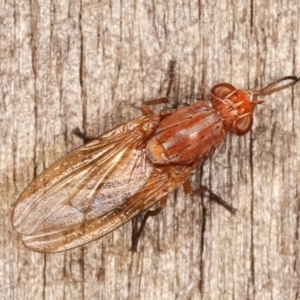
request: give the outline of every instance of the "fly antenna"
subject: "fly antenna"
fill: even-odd
[[[264,96],[269,95],[276,92],[287,88],[293,86],[298,82],[300,81],[300,77],[292,76],[285,76],[287,77],[283,77],[275,81],[263,88],[259,91],[253,91],[253,94],[256,96]],[[283,85],[279,85],[284,81],[286,81],[288,80],[292,81],[288,83]]]

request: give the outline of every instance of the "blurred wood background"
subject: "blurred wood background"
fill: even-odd
[[[185,196],[181,188],[169,197],[167,206],[161,214],[148,222],[137,253],[130,253],[131,222],[99,240],[74,250],[58,254],[46,255],[32,252],[23,246],[20,237],[12,228],[10,217],[13,206],[19,195],[35,176],[59,158],[82,144],[81,140],[71,133],[77,126],[90,135],[96,136],[141,114],[133,105],[164,95],[167,85],[169,60],[176,60],[176,75],[171,97],[174,102],[195,101],[192,97],[209,99],[210,88],[218,82],[228,82],[239,88],[259,88],[285,75],[300,75],[300,8],[297,0],[251,1],[232,0],[148,1],[3,1],[0,5],[0,134],[1,197],[0,218],[0,299],[229,299],[298,299],[300,292],[300,244],[299,240],[300,192],[300,85],[266,98],[266,104],[257,108],[252,132],[244,137],[228,136],[225,144],[193,179],[194,187],[200,186],[200,179],[239,211],[233,215],[205,197]]]

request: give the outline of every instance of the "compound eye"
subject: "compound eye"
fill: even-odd
[[[211,92],[212,96],[218,99],[222,99],[222,100],[228,96],[230,94],[235,91],[235,86],[234,88],[231,84],[225,83],[221,83],[216,85],[211,89]]]
[[[244,116],[236,120],[234,126],[234,133],[239,136],[247,134],[251,129],[253,124],[253,117],[251,113],[249,114]]]

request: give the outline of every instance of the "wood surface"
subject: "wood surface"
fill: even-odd
[[[171,95],[173,103],[194,101],[198,98],[209,99],[210,88],[218,82],[228,82],[239,88],[260,88],[278,78],[288,75],[300,75],[300,8],[297,0],[251,1],[205,0],[177,1],[31,1],[2,1],[0,12],[0,165],[1,169],[0,180],[1,205],[0,210],[0,299],[259,299],[298,299],[300,294],[300,184],[300,85],[266,98],[266,103],[257,108],[252,132],[244,137],[228,136],[225,144],[199,172],[192,177],[194,187],[205,184],[238,210],[235,216],[204,196],[186,196],[181,188],[169,196],[167,206],[160,215],[149,220],[136,253],[130,252],[132,222],[128,223],[101,239],[74,250],[56,254],[39,254],[24,248],[20,237],[12,227],[10,218],[13,206],[19,195],[34,178],[53,162],[82,144],[82,140],[71,133],[77,126],[89,135],[96,136],[141,114],[135,107],[143,101],[163,96],[167,87],[169,61],[176,60],[175,79]]]

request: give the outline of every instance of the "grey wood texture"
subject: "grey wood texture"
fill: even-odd
[[[285,75],[300,75],[300,13],[299,2],[295,0],[255,1],[202,0],[196,1],[34,1],[4,1],[0,5],[0,169],[0,191],[1,195],[0,220],[0,299],[257,299],[298,299],[300,294],[300,245],[299,241],[300,193],[300,85],[266,98],[266,103],[257,108],[252,132],[244,137],[229,136],[224,145],[192,180],[195,188],[200,185],[200,180],[238,210],[234,216],[222,207],[202,196],[186,196],[181,188],[169,196],[167,205],[161,214],[148,222],[137,253],[130,252],[131,221],[103,238],[80,248],[57,254],[39,254],[26,249],[11,224],[10,217],[14,203],[29,183],[50,164],[83,143],[71,132],[77,126],[90,135],[96,136],[141,114],[135,107],[143,101],[163,96],[167,86],[169,60],[176,60],[176,74],[171,96],[173,102],[197,101],[193,97],[209,99],[210,88],[218,82],[228,82],[239,88],[259,88]]]

